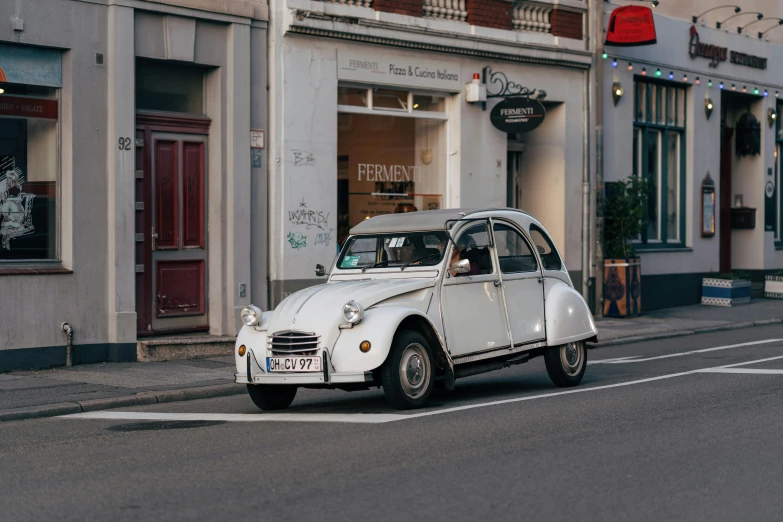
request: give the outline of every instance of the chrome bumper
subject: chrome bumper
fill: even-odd
[[[322,354],[322,363],[323,371],[316,373],[278,373],[267,373],[257,360],[252,350],[248,350],[246,358],[246,373],[235,373],[233,382],[243,384],[283,384],[306,385],[333,385],[352,383],[366,383],[373,382],[372,372],[337,373],[331,371],[328,354],[325,350]]]

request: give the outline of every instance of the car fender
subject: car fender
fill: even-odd
[[[417,309],[405,306],[384,306],[367,310],[361,323],[351,328],[342,329],[331,355],[331,364],[335,372],[358,372],[375,370],[384,363],[390,351],[394,337],[402,322],[413,315],[427,323],[431,329],[432,335],[428,337],[437,339],[438,345],[432,346],[433,356],[437,359],[439,355],[436,351],[446,354],[444,342],[429,317]],[[371,342],[371,348],[366,354],[360,350],[360,344],[364,341]]]
[[[545,307],[547,346],[555,346],[577,341],[589,339],[597,337],[597,330],[593,316],[583,298],[576,290],[564,282],[556,279],[546,278],[545,283]]]

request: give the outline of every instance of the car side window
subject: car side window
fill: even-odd
[[[461,260],[466,259],[470,261],[470,272],[463,274],[457,274],[457,276],[484,275],[494,273],[492,258],[489,247],[490,243],[489,236],[489,230],[486,223],[478,223],[470,226],[463,230],[456,240],[456,246],[453,247],[449,266]]]
[[[538,271],[538,265],[535,257],[528,243],[520,233],[512,227],[505,224],[495,223],[493,229],[494,229],[495,243],[498,255],[501,272],[505,274],[517,273],[534,272]]]
[[[562,266],[562,262],[551,240],[540,228],[535,225],[530,225],[530,234],[534,241],[537,249],[541,258],[545,270],[561,270]]]

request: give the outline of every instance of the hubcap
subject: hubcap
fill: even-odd
[[[429,380],[430,366],[429,358],[424,347],[416,343],[407,346],[401,357],[399,371],[401,387],[407,396],[411,398],[416,398],[426,391],[427,384]]]
[[[580,372],[584,363],[584,345],[581,343],[570,343],[560,347],[561,363],[566,374],[570,376],[575,376]]]

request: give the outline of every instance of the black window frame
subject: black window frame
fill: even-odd
[[[633,151],[633,175],[649,180],[651,173],[647,172],[648,158],[648,140],[651,134],[660,135],[662,147],[667,147],[670,134],[679,135],[679,177],[678,240],[670,241],[668,235],[669,206],[668,197],[668,157],[661,153],[661,147],[658,148],[659,158],[660,183],[656,183],[656,188],[660,211],[658,216],[659,222],[658,238],[649,240],[647,226],[643,227],[641,237],[636,241],[637,251],[652,251],[664,249],[686,249],[687,218],[686,211],[687,191],[687,177],[686,172],[687,158],[686,135],[688,119],[688,86],[675,82],[671,82],[636,76],[634,80],[634,112],[633,131],[635,140],[638,129],[641,134],[641,141],[638,145],[642,156],[638,157],[636,146]],[[670,105],[669,89],[675,90],[674,107]],[[639,93],[644,90],[644,104],[642,107]],[[682,108],[680,109],[678,92],[682,93]],[[670,111],[673,111],[673,123],[669,119]],[[653,112],[653,90],[656,94]],[[666,94],[661,94],[664,89]]]

